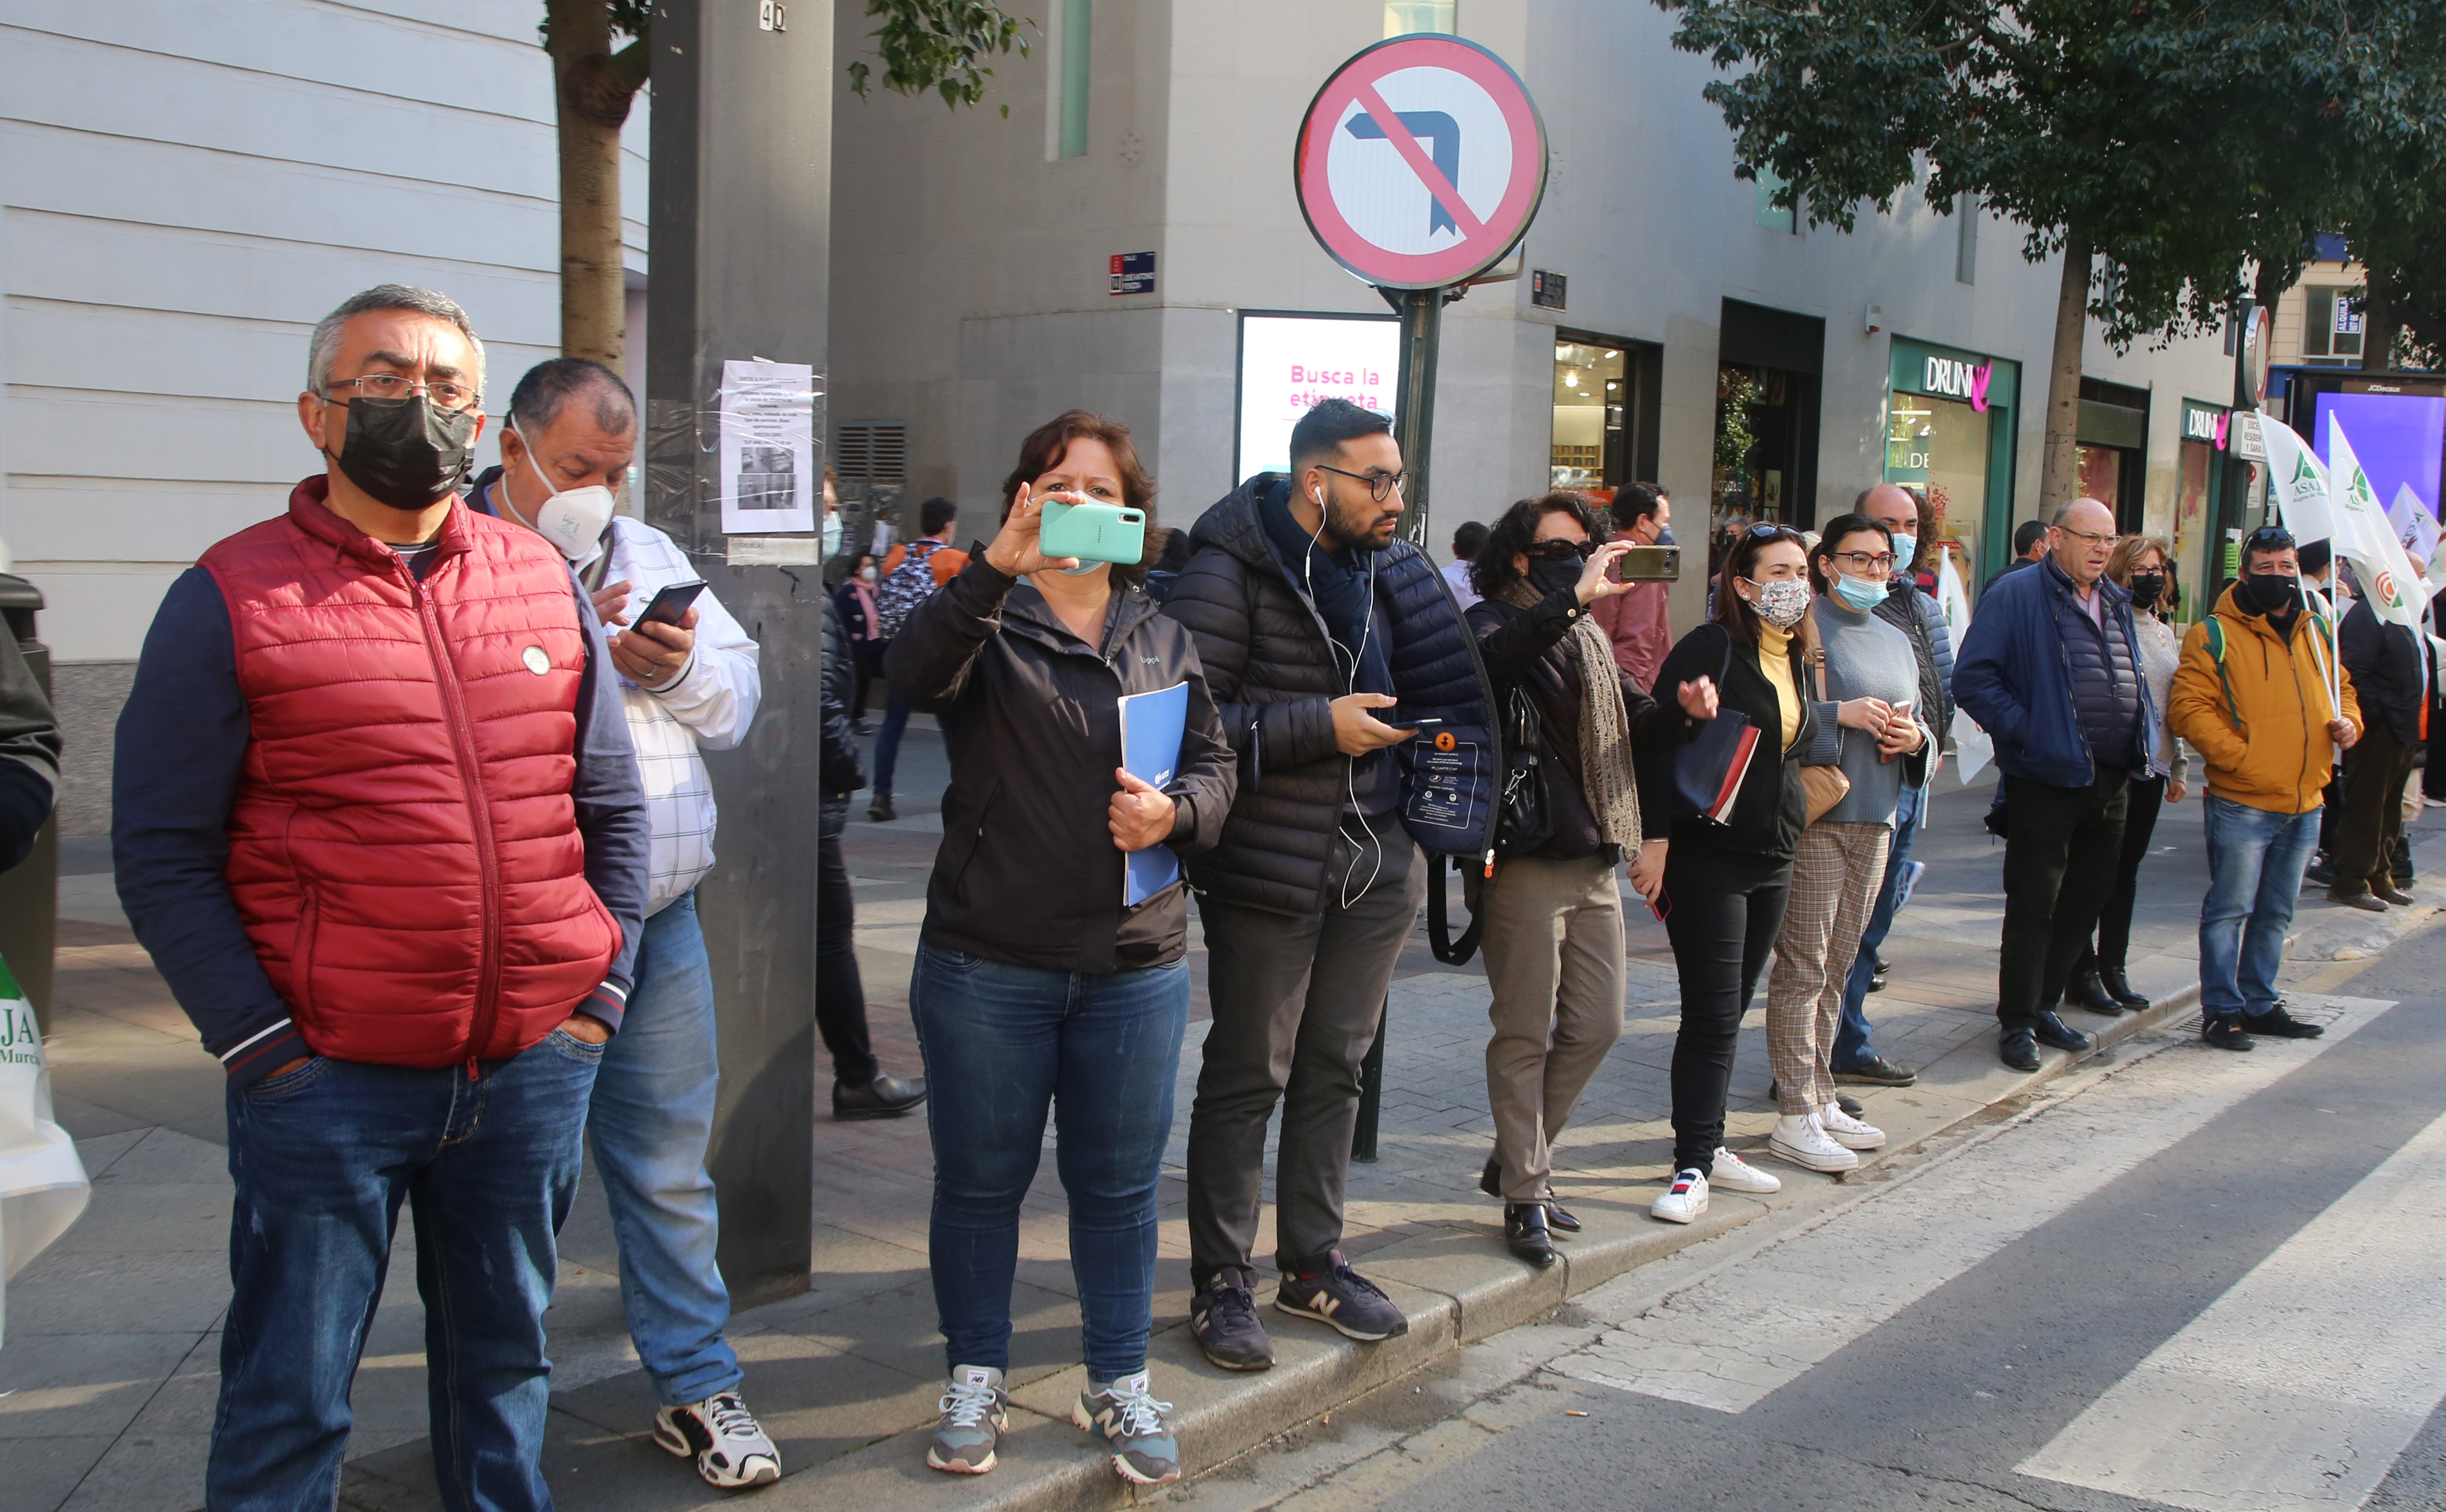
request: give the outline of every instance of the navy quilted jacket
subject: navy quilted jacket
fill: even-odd
[[[2137,672],[2137,644],[2128,592],[2101,578],[2098,589],[2106,602],[2103,638],[2074,600],[2070,580],[2050,562],[1997,579],[1985,592],[1959,650],[1951,687],[1955,701],[1994,737],[1997,766],[2006,774],[2060,787],[2086,787],[2095,780],[2098,765],[2145,772],[2155,759],[2162,719]],[[2095,751],[2093,731],[2117,722],[2123,708],[2130,711],[2129,735],[2114,751]],[[2123,680],[2110,692],[2107,669]],[[2076,687],[2086,689],[2086,700],[2076,700]]]

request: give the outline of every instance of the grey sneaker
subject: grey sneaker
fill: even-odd
[[[999,1436],[1007,1428],[1007,1400],[1002,1370],[970,1366],[955,1367],[937,1406],[941,1415],[926,1458],[930,1467],[952,1473],[984,1474],[996,1467]]]
[[[1124,1480],[1138,1485],[1158,1485],[1177,1481],[1181,1477],[1180,1453],[1165,1416],[1173,1405],[1152,1398],[1149,1372],[1143,1372],[1099,1386],[1094,1380],[1073,1407],[1074,1425],[1104,1441],[1111,1448],[1114,1467]]]
[[[1280,1311],[1326,1322],[1347,1337],[1368,1343],[1407,1334],[1407,1318],[1381,1289],[1349,1267],[1339,1249],[1327,1252],[1324,1267],[1305,1277],[1286,1270],[1278,1284],[1274,1305]]]

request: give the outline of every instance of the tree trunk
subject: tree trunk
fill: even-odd
[[[2363,320],[2363,349],[2360,365],[2364,370],[2376,371],[2389,369],[2399,324],[2395,308],[2395,281],[2386,273],[2373,267],[2365,271],[2366,284],[2361,302]]]
[[[2077,233],[2068,233],[2064,251],[2048,385],[2041,459],[2039,519],[2050,519],[2057,508],[2079,495],[2079,460],[2077,440],[2080,382],[2093,254],[2089,246]]]
[[[560,210],[562,354],[592,359],[617,369],[623,361],[625,342],[625,293],[619,175],[622,127],[648,58],[642,39],[613,56],[608,9],[603,0],[547,0],[556,99]]]

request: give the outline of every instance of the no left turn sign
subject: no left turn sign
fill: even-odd
[[[1303,212],[1319,242],[1342,266],[1371,284],[1389,289],[1427,289],[1462,283],[1503,259],[1539,208],[1545,182],[1548,155],[1542,120],[1519,77],[1496,54],[1471,42],[1446,35],[1410,35],[1382,42],[1353,56],[1325,82],[1304,118],[1295,150],[1295,179]]]

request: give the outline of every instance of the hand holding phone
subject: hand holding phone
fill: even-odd
[[[637,617],[637,623],[679,625],[695,600],[707,586],[703,580],[670,584],[660,589]]]

